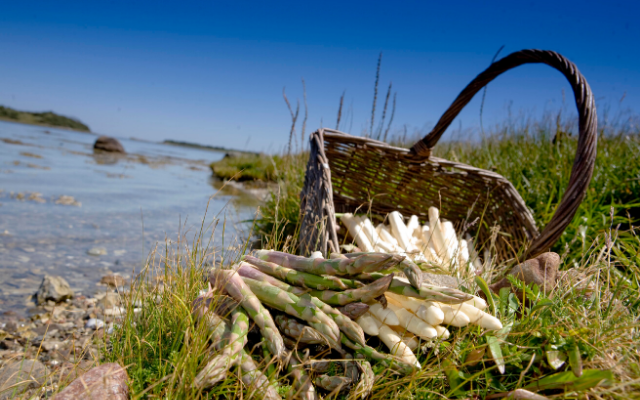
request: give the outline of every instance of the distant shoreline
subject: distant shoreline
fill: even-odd
[[[232,149],[223,147],[216,146],[204,145],[196,143],[180,141],[166,139],[160,143],[170,145],[200,149],[218,152],[232,152],[246,154],[252,154],[256,155],[261,154],[258,152]]]
[[[0,120],[5,121],[54,128],[58,128],[67,129],[80,132],[91,133],[90,128],[79,120],[58,114],[51,111],[39,112],[33,112],[16,110],[9,107],[1,106],[0,104]]]

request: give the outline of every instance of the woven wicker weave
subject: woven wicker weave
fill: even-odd
[[[495,244],[499,258],[504,260],[515,257],[523,249],[528,256],[535,256],[550,249],[570,222],[583,199],[592,176],[596,155],[597,133],[597,120],[594,100],[590,87],[575,65],[557,53],[550,51],[525,50],[513,53],[494,63],[477,77],[462,91],[440,119],[434,129],[410,149],[393,147],[383,142],[355,136],[329,129],[320,129],[312,134],[310,140],[310,153],[301,200],[300,254],[306,254],[318,250],[325,254],[329,251],[337,251],[345,229],[339,230],[334,213],[361,211],[382,217],[396,209],[406,216],[418,215],[423,222],[428,221],[428,208],[433,205],[440,209],[441,217],[455,223],[458,231],[466,229],[465,222],[480,221],[471,229],[481,247],[490,240],[492,227],[499,226],[500,234]],[[572,86],[579,115],[579,139],[569,184],[553,217],[541,234],[537,229],[533,216],[512,184],[499,174],[431,156],[431,150],[453,120],[478,91],[503,72],[526,63],[544,63],[562,72]]]

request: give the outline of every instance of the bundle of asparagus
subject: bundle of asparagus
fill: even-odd
[[[456,289],[423,284],[419,267],[401,254],[370,253],[333,254],[327,260],[317,253],[307,258],[270,250],[259,250],[228,269],[214,268],[209,275],[210,291],[194,302],[194,314],[211,334],[213,345],[218,351],[201,371],[196,380],[196,385],[203,387],[211,386],[222,379],[230,368],[237,367],[243,382],[251,387],[253,393],[268,398],[279,398],[271,382],[260,372],[244,349],[251,319],[261,334],[265,350],[274,358],[280,368],[286,367],[298,398],[317,399],[313,383],[328,391],[354,390],[355,396],[365,398],[370,392],[374,381],[370,363],[379,363],[398,373],[409,374],[421,367],[415,353],[420,341],[444,340],[449,336],[448,325],[457,327],[472,323],[487,329],[501,329],[500,321],[482,311],[487,305],[482,299]],[[345,376],[329,376],[318,369],[318,360],[300,354],[311,345],[329,349],[320,353],[321,360],[336,354],[344,368]],[[365,334],[378,337],[389,350],[388,354],[368,346]],[[401,272],[407,279],[396,275]]]
[[[341,221],[346,227],[360,249],[367,252],[377,251],[387,253],[406,255],[409,259],[415,262],[429,262],[434,263],[449,271],[455,271],[468,268],[472,272],[480,268],[481,264],[474,247],[472,238],[468,235],[464,238],[456,234],[453,224],[449,221],[440,220],[439,209],[430,206],[428,213],[430,221],[422,227],[417,216],[411,216],[406,225],[401,214],[396,211],[389,213],[387,219],[390,225],[379,224],[374,228],[372,223],[368,218],[347,213],[341,216]]]

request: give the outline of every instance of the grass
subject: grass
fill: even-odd
[[[19,111],[8,107],[0,106],[0,120],[6,120],[24,123],[73,129],[80,131],[90,132],[89,127],[78,120],[57,114],[50,111],[44,112],[33,112]]]
[[[262,154],[255,154],[245,153],[234,156],[229,156],[210,164],[210,168],[215,176],[221,179],[227,180],[248,181],[257,181],[270,182],[277,181],[282,174],[282,170],[289,164],[289,159],[293,156],[270,156]]]

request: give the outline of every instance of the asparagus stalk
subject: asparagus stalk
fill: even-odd
[[[321,290],[333,289],[334,290],[344,290],[352,287],[354,281],[349,279],[333,277],[332,279],[317,275],[286,268],[274,263],[262,260],[258,258],[246,255],[243,260],[250,264],[262,272],[269,275],[284,281],[290,284],[312,289]]]
[[[281,400],[281,396],[277,392],[276,388],[270,384],[269,379],[259,370],[257,365],[248,353],[243,349],[241,353],[240,371],[241,379],[247,388],[247,398],[253,398],[254,396],[268,400]]]
[[[340,376],[331,376],[324,374],[317,377],[315,381],[316,386],[330,392],[339,392],[348,389],[352,382],[351,378]]]
[[[251,267],[245,263],[241,263],[238,268],[238,272],[241,276],[267,283],[289,293],[292,300],[296,301],[297,296],[308,296],[315,306],[323,311],[327,315],[334,320],[339,329],[343,332],[350,338],[358,343],[364,343],[364,333],[360,327],[350,319],[337,310],[328,305],[317,298],[308,295],[304,289],[294,287],[261,272]]]
[[[292,352],[288,365],[288,370],[293,378],[293,387],[294,389],[293,398],[304,400],[317,400],[318,396],[309,376],[301,364],[296,357],[296,352]]]
[[[275,318],[277,325],[284,334],[294,339],[298,342],[306,344],[322,344],[326,343],[326,340],[322,334],[316,330],[297,321],[293,318],[286,315],[277,315]]]
[[[408,363],[402,359],[388,354],[384,354],[367,345],[360,345],[351,341],[343,334],[341,338],[342,343],[364,357],[379,362],[388,367],[396,370],[403,375],[407,375],[413,373],[416,369],[415,365]]]
[[[224,351],[216,355],[208,361],[204,368],[200,371],[194,380],[194,386],[198,387],[207,388],[214,385],[225,377],[227,372],[236,360],[232,358],[232,354],[228,351]],[[192,312],[196,317],[200,323],[204,323],[209,333],[212,342],[217,349],[223,349],[223,338],[225,334],[229,329],[225,322],[219,316],[214,313],[209,311],[205,303],[201,301],[197,303],[194,300],[195,307]]]
[[[390,302],[411,311],[419,318],[432,326],[436,326],[444,322],[444,313],[440,308],[429,302],[422,301],[414,298],[399,295],[388,292],[385,294]]]
[[[411,349],[403,342],[398,334],[387,325],[383,324],[379,329],[380,332],[378,336],[383,343],[388,347],[392,355],[398,356],[406,362],[416,366],[420,369],[420,364]]]
[[[355,320],[369,310],[369,305],[361,302],[354,302],[341,307],[335,308],[341,313],[353,320]]]
[[[429,325],[407,310],[407,309],[399,307],[393,304],[389,304],[388,307],[394,312],[398,319],[400,326],[408,331],[417,335],[425,339],[432,339],[438,336],[436,329]]]
[[[355,217],[350,213],[345,213],[341,218],[341,222],[346,226],[348,231],[355,240],[357,244],[363,251],[371,252],[375,250],[370,240],[365,233],[363,229],[362,225],[360,225],[356,217]]]
[[[422,272],[418,266],[409,259],[404,259],[400,264],[401,267],[404,274],[414,288],[419,289],[422,285],[423,281],[423,277]]]
[[[318,298],[324,302],[331,305],[338,305],[342,306],[351,303],[360,301],[363,302],[368,302],[382,295],[388,288],[393,278],[393,274],[391,274],[386,276],[360,288],[347,290],[339,292],[328,290],[323,291],[311,290],[308,291],[309,294]]]
[[[295,317],[307,321],[314,328],[324,335],[332,346],[339,349],[339,329],[335,322],[331,319],[311,301],[310,297],[299,297],[291,293],[271,285],[245,277],[244,281],[258,299],[269,306],[277,309]]]
[[[388,308],[384,308],[379,304],[375,304],[370,306],[369,312],[382,323],[394,326],[399,324],[398,318],[392,309]]]
[[[366,399],[370,394],[372,390],[375,379],[375,375],[373,371],[369,362],[365,360],[362,354],[356,354],[356,363],[360,370],[360,379],[357,385],[353,391],[354,397],[357,398]]]
[[[331,275],[352,276],[362,272],[374,272],[386,268],[389,263],[393,258],[392,255],[381,253],[374,253],[364,254],[353,259],[349,258],[345,259],[314,259],[297,256],[281,252],[266,250],[259,250],[256,252],[257,258],[267,261],[272,262],[287,268],[318,275]]]
[[[419,290],[414,288],[407,282],[400,278],[394,278],[389,287],[388,291],[409,297],[419,298],[430,301],[436,301],[447,304],[457,304],[472,299],[472,296],[464,293],[456,289],[450,288],[422,285]]]
[[[265,339],[270,352],[277,358],[281,358],[284,354],[285,349],[282,337],[279,332],[276,325],[267,309],[262,304],[249,287],[244,283],[242,278],[234,271],[214,269],[210,271],[209,279],[212,286],[222,288],[233,298],[240,303],[242,307],[254,321],[259,328],[262,335]]]
[[[378,325],[374,317],[368,311],[366,313],[359,317],[356,321],[363,330],[365,332],[369,335],[373,336],[377,336],[379,333]]]

